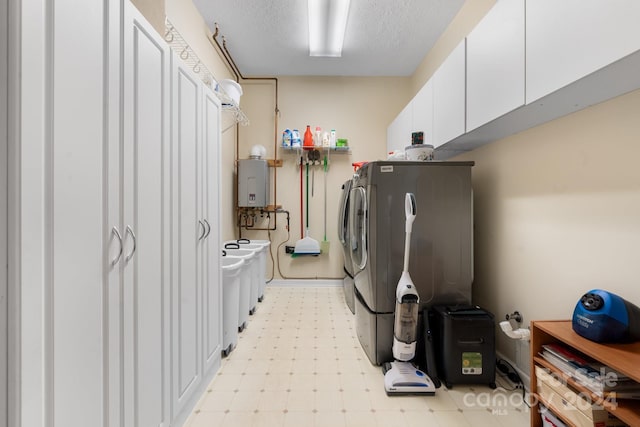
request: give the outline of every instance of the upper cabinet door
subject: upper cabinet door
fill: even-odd
[[[466,44],[464,39],[451,53],[436,72],[433,77],[434,83],[433,123],[434,133],[434,147],[437,147],[465,133],[465,58]]]
[[[497,2],[467,38],[467,113],[466,132],[470,131],[503,115],[524,104],[525,100],[525,9],[524,0],[502,0]]]
[[[423,132],[423,143],[433,145],[433,81],[429,80],[416,95],[411,103],[412,107],[412,132]]]
[[[526,102],[530,103],[640,49],[640,2],[636,0],[536,0],[526,2],[526,50],[527,54],[526,71]]]
[[[390,152],[396,150],[402,150],[407,146],[411,144],[412,113],[412,107],[410,102],[389,126],[387,130],[387,151]]]

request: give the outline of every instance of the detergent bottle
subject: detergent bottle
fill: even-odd
[[[313,135],[310,129],[310,125],[307,125],[306,130],[304,134],[303,145],[305,147],[313,147],[314,145]]]

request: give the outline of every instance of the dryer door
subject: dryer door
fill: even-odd
[[[356,187],[351,190],[349,203],[350,207],[349,224],[351,257],[354,268],[354,275],[365,268],[367,261],[368,237],[367,233],[368,229],[368,216],[366,190],[362,187]]]
[[[352,181],[348,179],[342,186],[342,190],[338,213],[338,236],[341,243],[344,247],[348,247],[347,243],[349,239],[348,231],[349,221],[349,198],[351,189],[351,185]]]

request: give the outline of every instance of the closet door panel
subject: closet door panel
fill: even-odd
[[[123,231],[125,244],[124,258],[125,354],[125,412],[127,420],[136,426],[160,426],[166,417],[165,405],[167,381],[165,346],[168,332],[167,311],[164,305],[169,284],[169,276],[164,274],[165,253],[168,249],[168,213],[165,208],[169,172],[164,163],[167,149],[168,69],[168,49],[152,28],[131,6],[126,10],[125,47],[125,103],[124,174],[123,185],[125,194]]]
[[[220,153],[220,103],[212,92],[205,88],[204,92],[203,119],[203,142],[202,149],[204,165],[202,173],[203,187],[203,216],[209,225],[210,229],[202,247],[203,271],[203,329],[204,334],[203,345],[204,367],[203,372],[207,372],[220,362],[222,346],[221,333],[221,311],[222,289],[220,259],[219,200],[219,183],[220,169],[219,165]]]
[[[44,290],[45,336],[45,417],[51,425],[69,427],[106,425],[105,396],[108,390],[104,367],[109,357],[104,335],[107,306],[105,249],[107,245],[105,192],[107,172],[104,157],[106,139],[104,130],[105,86],[105,4],[100,1],[57,0],[49,5],[50,45],[51,49],[48,92],[45,98],[49,140],[45,144],[45,240],[44,246],[46,285]]]
[[[173,332],[173,390],[174,414],[178,413],[194,388],[196,388],[200,379],[199,337],[201,333],[200,318],[200,290],[198,284],[198,250],[199,238],[204,232],[204,227],[198,220],[198,176],[200,167],[198,163],[198,136],[200,92],[199,83],[175,56],[173,60],[172,93],[173,159],[174,169],[171,177],[175,180],[173,199],[173,240],[172,247],[175,265],[172,300],[173,306],[172,328]]]

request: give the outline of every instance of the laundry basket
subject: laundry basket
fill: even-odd
[[[223,281],[223,345],[222,356],[225,357],[236,347],[238,338],[240,291],[240,278],[245,262],[243,258],[232,257],[223,255],[222,261]]]
[[[227,254],[226,256],[230,258],[238,258],[243,259],[245,263],[241,270],[239,277],[240,286],[239,289],[239,298],[238,307],[239,311],[237,328],[239,332],[243,331],[247,324],[249,313],[251,309],[250,304],[250,295],[252,283],[254,279],[255,274],[254,270],[258,267],[256,252],[254,251],[243,249],[226,249],[222,252]]]
[[[258,301],[259,284],[262,279],[260,278],[261,274],[261,258],[263,257],[264,249],[263,245],[251,244],[240,244],[235,241],[225,242],[224,249],[228,251],[239,250],[248,250],[255,253],[255,259],[252,270],[252,275],[249,302],[250,300],[249,314],[253,315],[256,309]]]
[[[266,270],[267,260],[269,254],[271,242],[269,240],[257,239],[239,239],[235,241],[241,245],[249,244],[254,245],[262,245],[263,249],[260,253],[260,272],[258,292],[258,301],[262,301],[264,297],[264,293],[266,286],[266,278],[267,274]],[[242,249],[245,246],[241,246]]]

